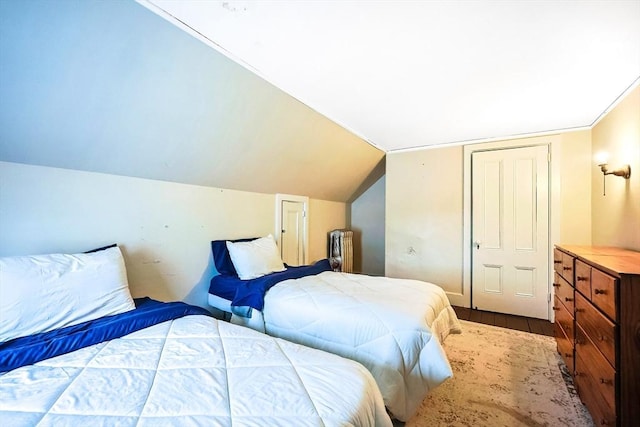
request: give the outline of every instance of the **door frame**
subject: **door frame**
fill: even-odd
[[[303,227],[303,263],[304,265],[308,264],[309,244],[309,198],[305,196],[301,196],[277,193],[275,199],[276,203],[275,210],[275,224],[274,235],[280,254],[282,250],[281,246],[282,214],[282,202],[285,201],[303,203],[304,214]]]
[[[553,255],[552,246],[554,242],[558,242],[560,234],[560,152],[561,134],[552,135],[474,144],[464,146],[463,185],[463,280],[462,293],[449,295],[452,304],[472,308],[471,293],[471,250],[472,242],[471,223],[472,219],[471,168],[471,157],[473,152],[541,145],[548,145],[550,158],[549,167],[549,227],[548,274],[549,293],[551,297],[548,302],[548,317],[550,321],[554,321],[553,302],[553,291],[550,286],[553,281]]]

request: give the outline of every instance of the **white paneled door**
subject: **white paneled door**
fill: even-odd
[[[548,236],[549,218],[548,145],[477,152],[472,153],[472,305],[478,309],[545,319],[549,319],[549,249]]]
[[[281,208],[281,232],[280,236],[281,240],[280,245],[282,261],[291,266],[305,265],[305,208],[305,203],[298,201],[283,200]]]

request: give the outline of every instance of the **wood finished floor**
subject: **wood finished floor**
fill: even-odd
[[[506,314],[483,311],[461,307],[453,306],[458,318],[463,320],[511,329],[542,335],[550,336],[554,336],[552,323],[546,320],[525,317]]]

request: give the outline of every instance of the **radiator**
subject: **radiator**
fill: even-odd
[[[329,255],[334,271],[339,271],[349,273],[353,273],[353,231],[347,230],[334,230],[330,232],[330,253]]]

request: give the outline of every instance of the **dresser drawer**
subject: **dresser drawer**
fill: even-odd
[[[575,265],[575,285],[576,289],[589,299],[591,299],[591,266],[579,260],[576,260]]]
[[[556,295],[554,302],[555,320],[555,324],[562,329],[563,333],[570,341],[572,347],[573,347],[574,337],[574,319],[572,314],[568,312],[563,304]]]
[[[575,352],[576,356],[575,367],[575,374],[577,378],[585,375],[589,376],[594,388],[597,390],[597,395],[604,400],[609,408],[611,413],[615,413],[615,394],[616,386],[615,381],[616,373],[591,340],[585,333],[579,325],[575,327],[576,337],[576,341]]]
[[[567,367],[569,372],[572,373],[575,371],[574,359],[573,340],[568,338],[565,334],[563,330],[558,323],[554,323],[554,334],[556,339],[557,345],[557,351],[561,356],[565,363]]]
[[[576,293],[576,322],[593,342],[598,349],[615,369],[616,364],[615,351],[615,324],[608,319],[597,310],[588,300],[578,293]]]
[[[562,274],[562,255],[563,253],[556,248],[554,248],[553,258],[554,260],[554,271],[559,274]]]
[[[589,410],[596,425],[616,426],[616,413],[606,402],[598,391],[598,387],[594,379],[590,375],[581,373],[573,378],[579,395],[582,401]],[[586,362],[578,354],[576,357],[576,366],[585,366]]]
[[[574,257],[566,253],[562,253],[562,269],[561,273],[562,277],[570,283],[573,283],[574,278],[573,273]]]
[[[591,298],[592,302],[614,321],[616,320],[616,304],[617,280],[613,277],[596,269],[592,269],[591,276],[591,285],[592,291]]]
[[[557,273],[554,273],[554,281],[553,285],[555,290],[555,296],[560,300],[567,310],[573,317],[574,309],[574,288],[565,280]]]

